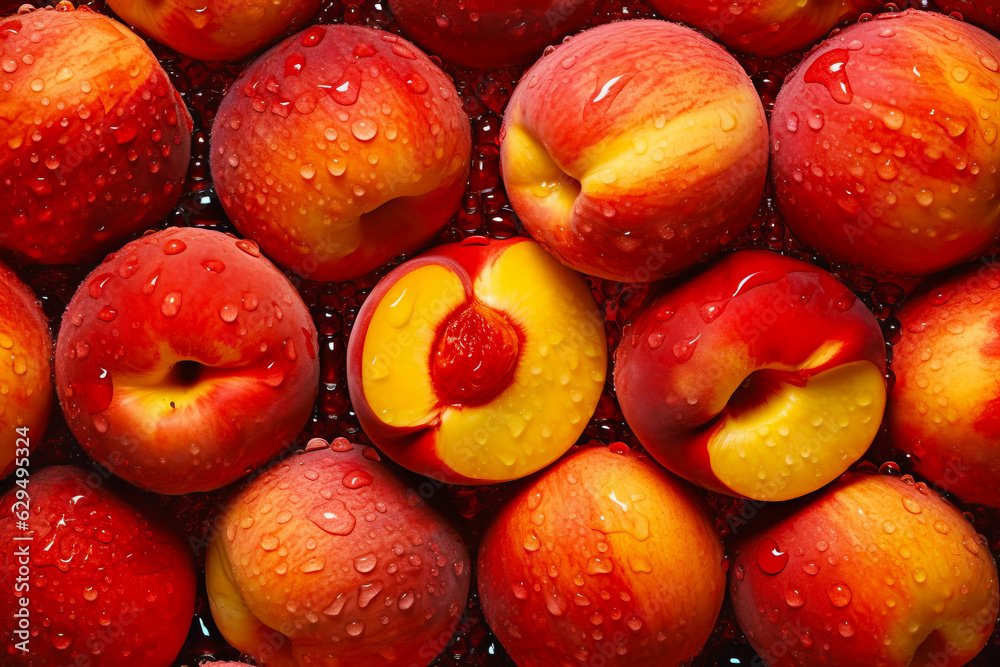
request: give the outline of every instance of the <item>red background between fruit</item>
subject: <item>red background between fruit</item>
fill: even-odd
[[[523,68],[481,71],[445,64],[444,69],[453,77],[473,126],[475,156],[462,208],[437,240],[444,243],[475,235],[503,238],[524,234],[504,195],[499,175],[499,133],[503,110]],[[293,279],[313,314],[319,333],[321,353],[321,389],[312,418],[298,443],[313,437],[333,438],[343,436],[357,442],[367,442],[352,411],[347,390],[344,353],[353,321],[368,292],[398,261],[354,281],[322,284]],[[232,232],[212,187],[208,161],[209,136],[214,114],[224,94],[249,60],[228,64],[196,62],[150,40],[149,44],[187,103],[195,122],[192,157],[182,200],[162,225],[203,226]],[[881,281],[814,256],[789,235],[767,192],[747,233],[731,241],[731,248],[769,249],[809,261],[829,270],[854,289],[879,319],[889,345],[899,337],[899,324],[893,313],[910,286]],[[414,487],[424,483],[432,504],[452,520],[467,539],[473,553],[484,520],[502,501],[512,485],[477,487],[439,486],[397,469]],[[434,665],[513,665],[486,625],[474,593],[458,631]],[[67,302],[91,267],[41,267],[22,268],[20,275],[36,290],[55,331]],[[176,515],[196,546],[205,535],[223,491],[175,497],[137,494],[140,500]],[[704,652],[691,663],[698,666],[759,664],[735,622],[727,602]],[[202,583],[189,639],[175,665],[195,665],[207,658],[236,659],[239,653],[227,645],[213,625]],[[590,279],[595,296],[606,313],[606,331],[611,351],[618,343],[624,323],[644,297],[649,287]],[[383,2],[325,0],[314,23],[346,23],[399,32]],[[637,449],[638,445],[618,410],[609,376],[605,392],[579,444],[622,442]],[[770,59],[734,54],[750,76],[769,112],[784,78],[804,55],[800,53]],[[46,440],[33,455],[32,466],[71,462],[90,468],[92,464],[73,439],[56,410]],[[896,474],[919,474],[919,462],[891,447],[882,432],[860,466]],[[656,17],[641,1],[604,0],[589,25],[625,19]],[[709,492],[703,493],[718,515],[717,528],[724,537],[740,525],[742,502]],[[1000,511],[969,506],[963,509],[989,541],[994,554],[1000,553]],[[971,664],[976,667],[1000,665],[1000,625],[989,645]],[[102,0],[84,0],[78,3],[113,16]],[[911,6],[936,10],[933,0],[913,0]],[[199,565],[204,562],[204,549],[199,550]],[[899,2],[886,10],[902,9]]]

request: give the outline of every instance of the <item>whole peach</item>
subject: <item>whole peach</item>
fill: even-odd
[[[466,606],[470,577],[469,553],[446,522],[378,461],[376,451],[338,439],[330,445],[318,439],[248,484],[221,508],[219,533],[209,548],[205,573],[213,617],[228,642],[265,665],[318,665],[336,667],[370,664],[428,665],[445,647]]]
[[[1000,507],[1000,390],[997,380],[1000,375],[1000,346],[997,341],[1000,324],[1000,269],[994,264],[976,264],[957,273],[936,277],[908,300],[897,314],[901,325],[901,338],[893,347],[893,369],[897,378],[889,396],[888,426],[894,445],[918,457],[920,475],[942,490],[951,492],[967,501]]]
[[[685,281],[666,287],[634,314],[616,351],[615,386],[622,413],[646,450],[668,469],[699,485],[723,493],[763,500],[787,500],[814,491],[838,477],[869,448],[879,429],[886,401],[886,348],[877,320],[850,289],[821,268],[764,250],[733,253]]]
[[[760,100],[744,70],[724,49],[689,28],[657,20],[636,20],[608,24],[582,32],[537,62],[521,79],[508,104],[501,133],[501,168],[510,203],[530,234],[566,265],[587,274],[618,281],[647,282],[678,272],[715,253],[749,224],[763,192],[767,168],[767,126]]]
[[[985,646],[996,622],[998,609],[997,567],[983,539],[956,508],[922,483],[885,476],[850,473],[823,490],[776,511],[776,520],[737,541],[730,573],[730,589],[736,617],[755,650],[770,667],[811,667],[819,665],[878,665],[888,667],[957,667],[965,664]]]
[[[0,211],[0,245],[22,262],[61,263],[91,262],[162,219],[179,200],[190,156],[192,120],[178,92],[145,43],[123,25],[86,8],[70,9],[62,2],[59,9],[45,8],[0,20],[0,132],[0,190],[4,204]]]
[[[293,285],[250,241],[200,228],[169,228],[131,242],[105,260],[81,284],[66,309],[57,342],[55,364],[57,391],[67,424],[87,452],[118,475],[139,486],[162,493],[175,494],[212,490],[227,485],[276,455],[299,435],[310,415],[319,386],[319,364],[316,329],[307,308]]]
[[[105,486],[101,477],[70,466],[54,466],[34,471],[29,479],[21,479],[0,498],[0,545],[5,553],[0,570],[5,595],[0,596],[0,622],[4,639],[3,665],[13,667],[50,667],[54,665],[88,665],[92,667],[168,667],[185,642],[194,612],[196,581],[194,557],[178,532],[153,513],[141,512]]]
[[[464,190],[471,153],[471,129],[452,81],[416,47],[391,33],[344,25],[319,25],[286,39],[252,63],[223,99],[211,136],[211,171],[224,208],[240,232],[257,241],[264,252],[277,263],[309,279],[328,281],[355,278],[404,253],[426,246],[457,210]]]
[[[156,40],[182,53],[200,60],[237,60],[275,41],[287,31],[299,28],[316,13],[321,0],[207,0],[108,0],[108,4],[121,18]]]
[[[1000,41],[982,30],[935,13],[909,10],[845,28],[812,52],[788,78],[777,99],[771,119],[773,168],[777,206],[792,231],[803,241],[834,259],[895,273],[926,274],[955,265],[987,249],[1000,230],[998,119],[1000,115]]]
[[[0,393],[3,397],[0,407],[0,477],[5,477],[16,467],[26,467],[30,461],[30,451],[42,441],[47,426],[53,398],[52,383],[52,341],[48,322],[36,297],[8,266],[0,262],[0,363]]]
[[[707,507],[685,484],[651,462],[628,451],[614,452],[601,446],[581,449],[528,481],[515,498],[505,505],[482,539],[478,563],[479,591],[486,619],[509,654],[520,667],[610,665],[634,667],[680,665],[700,652],[714,625],[723,600],[725,581],[722,544],[706,514]]]

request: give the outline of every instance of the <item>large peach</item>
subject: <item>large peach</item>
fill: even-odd
[[[347,354],[349,390],[361,427],[381,450],[412,471],[454,483],[485,483],[515,479],[542,468],[563,454],[579,437],[595,409],[604,386],[607,362],[606,340],[599,312],[584,278],[562,266],[530,238],[440,246],[400,266],[381,280],[360,309],[349,342]]]
[[[762,500],[787,500],[810,492],[835,479],[866,451],[878,431],[886,400],[884,339],[873,315],[848,288],[820,268],[793,259],[761,251],[747,251],[728,256],[704,272],[657,295],[637,313],[625,331],[616,353],[615,386],[624,417],[651,455],[675,473],[714,491]]]
[[[744,70],[723,48],[688,28],[655,19],[614,23],[582,32],[544,57],[523,75],[510,100],[502,129],[501,157],[503,180],[513,208],[530,233],[565,264],[582,272],[618,281],[645,282],[678,272],[716,252],[749,224],[763,192],[767,167],[767,126],[761,102]]]
[[[4,645],[2,663],[9,667],[50,667],[57,665],[100,667],[167,667],[172,664],[187,636],[194,610],[196,579],[194,557],[177,530],[165,523],[165,518],[138,509],[101,484],[102,479],[71,466],[56,466],[34,471],[29,479],[21,479],[0,498],[0,546],[4,554],[0,568],[3,593],[0,597],[0,621]]]
[[[426,666],[443,650],[465,609],[470,581],[470,562],[467,550],[447,523],[378,461],[376,452],[339,439],[330,444],[318,440],[245,486],[221,510],[220,532],[210,546],[205,570],[213,618],[228,641],[266,666],[352,667],[363,663]]]
[[[306,306],[290,281],[248,241],[206,229],[170,228],[132,242],[108,258],[87,277],[67,307],[57,341],[55,368],[58,394],[66,421],[86,451],[116,474],[140,486],[162,493],[177,494],[220,488],[274,456],[297,437],[309,418],[319,385],[317,333]]]
[[[827,488],[779,512],[778,520],[738,540],[730,573],[730,589],[737,619],[757,653],[770,667],[811,667],[819,665],[878,665],[886,667],[957,667],[965,664],[985,646],[996,622],[998,610],[997,568],[984,540],[958,510],[922,483],[913,484],[913,480],[851,473]]]
[[[393,17],[406,34],[421,46],[451,62],[473,67],[493,68],[524,64],[539,56],[545,46],[572,32],[578,31],[593,14],[598,4],[597,0],[472,0],[459,3],[437,0],[387,0]]]
[[[315,14],[320,6],[320,0],[210,0],[108,0],[108,4],[121,18],[156,40],[182,53],[201,60],[237,60],[275,41],[287,31],[299,28]]]
[[[864,11],[873,11],[884,5],[882,0],[816,0],[812,1],[782,0],[650,0],[650,5],[669,19],[684,22],[708,32],[730,48],[763,56],[775,56],[798,50],[825,36],[842,21],[857,19]]]
[[[73,11],[60,2],[60,8],[31,11],[0,20],[0,138],[0,183],[4,204],[0,211],[0,246],[24,262],[61,263],[92,262],[163,218],[179,200],[190,156],[192,120],[178,92],[145,43],[123,25],[84,7]]]
[[[29,287],[25,285],[9,267],[0,262],[0,396],[0,478],[7,476],[16,467],[27,467],[31,448],[40,443],[45,433],[53,400],[52,369],[52,341],[47,320],[38,301]]]
[[[1000,269],[994,264],[976,264],[958,273],[933,279],[908,301],[898,314],[901,325],[901,339],[893,347],[893,369],[897,378],[889,397],[888,426],[894,445],[916,456],[920,463],[919,474],[944,491],[951,492],[968,501],[1000,507],[1000,342]]]
[[[479,589],[486,620],[519,667],[575,667],[598,664],[634,667],[680,665],[700,652],[715,623],[726,588],[722,544],[707,516],[707,506],[685,484],[649,461],[628,451],[616,453],[602,447],[589,447],[574,453],[533,479],[504,508],[483,537],[478,563]]]
[[[772,158],[778,208],[793,232],[804,242],[835,259],[897,273],[926,274],[953,266],[985,250],[997,236],[1000,224],[998,119],[1000,115],[1000,41],[980,29],[933,13],[909,10],[845,28],[812,52],[786,80],[771,116]]]
[[[241,232],[255,240],[273,261],[310,279],[329,281],[355,278],[400,255],[425,247],[457,210],[463,193],[471,155],[471,129],[453,83],[431,60],[411,44],[393,34],[360,27],[335,25],[312,27],[280,43],[251,64],[223,100],[211,135],[211,170],[223,207]]]

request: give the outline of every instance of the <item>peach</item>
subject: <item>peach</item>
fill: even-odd
[[[21,262],[60,263],[92,262],[166,216],[180,198],[190,155],[192,120],[180,96],[145,43],[121,24],[85,8],[73,10],[67,2],[57,8],[31,11],[0,20],[0,137],[0,182],[4,188],[4,205],[0,213],[0,246]]]
[[[768,57],[780,55],[802,49],[826,35],[841,22],[856,19],[864,12],[879,9],[884,4],[879,0],[819,0],[813,1],[767,0],[650,0],[650,6],[671,20],[681,21],[708,32],[729,48]]]
[[[628,323],[616,353],[615,387],[624,417],[648,452],[671,471],[706,488],[723,493],[763,500],[785,500],[807,494],[835,479],[867,450],[879,429],[886,399],[884,339],[874,317],[849,289],[825,271],[804,262],[762,251],[745,251],[728,256],[705,271],[654,296]]]
[[[248,241],[206,229],[170,228],[132,242],[108,258],[85,279],[67,307],[57,342],[55,367],[57,391],[66,421],[86,451],[116,474],[137,485],[160,493],[177,494],[221,488],[279,453],[296,438],[308,420],[319,385],[317,333],[308,310],[290,281]]]
[[[48,322],[36,297],[8,266],[0,262],[0,362],[0,394],[4,395],[0,407],[0,478],[8,476],[15,467],[26,468],[29,461],[30,450],[42,440],[47,426],[53,398],[52,371],[52,341]]]
[[[271,0],[213,0],[194,2],[187,0],[108,0],[107,5],[123,19],[157,41],[193,58],[204,60],[238,60],[275,41],[288,31],[300,29],[319,9],[321,0],[294,0],[279,2]]]
[[[846,28],[814,50],[786,80],[772,112],[772,159],[778,209],[797,237],[829,257],[882,271],[905,274],[928,274],[960,263],[984,251],[997,236],[1000,225],[997,120],[1000,115],[1000,41],[978,28],[933,13],[912,10],[880,15],[873,20]]]
[[[707,516],[707,506],[684,484],[643,457],[627,452],[613,452],[601,446],[581,449],[527,482],[489,527],[481,542],[478,566],[480,597],[488,623],[519,667],[544,666],[614,665],[634,667],[679,665],[698,654],[709,637],[722,603],[725,587],[722,544]]]
[[[397,462],[418,473],[452,483],[477,484],[516,479],[544,467],[563,454],[580,437],[600,398],[606,376],[607,346],[600,313],[584,278],[560,265],[536,243],[525,238],[488,242],[474,238],[470,243],[442,245],[400,266],[378,283],[358,313],[347,349],[348,380],[352,403],[364,431],[381,450]]]
[[[676,273],[717,252],[748,226],[763,193],[767,168],[767,126],[761,102],[745,72],[724,49],[688,28],[658,20],[617,22],[582,32],[547,55],[525,73],[511,97],[502,126],[501,161],[503,180],[512,206],[530,234],[570,268],[615,281],[645,282]]]
[[[337,439],[329,446],[322,440],[311,441],[305,452],[296,453],[262,476],[251,481],[221,508],[220,532],[210,546],[205,570],[212,615],[227,641],[265,666],[308,665],[335,667],[374,664],[427,665],[440,653],[457,626],[466,604],[470,580],[469,553],[449,525],[383,465],[374,450]]]
[[[178,531],[159,515],[140,511],[100,483],[101,478],[70,466],[52,466],[34,472],[29,480],[20,480],[0,498],[0,543],[5,553],[0,570],[5,590],[0,599],[0,625],[4,639],[3,664],[10,667],[50,667],[54,665],[87,665],[91,667],[169,667],[185,642],[194,612],[196,578],[194,558]]]
[[[1000,390],[996,381],[1000,374],[1000,346],[997,341],[1000,330],[1000,270],[995,264],[977,264],[952,275],[935,277],[907,301],[897,315],[901,324],[901,339],[894,345],[892,366],[897,378],[889,397],[888,428],[894,444],[919,459],[919,474],[943,491],[951,492],[967,501],[1000,507]]]
[[[752,646],[770,667],[864,664],[891,667],[955,667],[965,664],[985,646],[996,622],[998,610],[997,568],[984,540],[958,511],[925,485],[911,479],[850,473],[829,487],[779,512],[775,521],[738,540],[730,573],[730,589],[736,616]]]
[[[393,34],[360,27],[316,25],[280,43],[251,64],[231,89],[221,104],[211,137],[211,170],[223,207],[241,233],[257,241],[266,254],[278,264],[308,278],[325,281],[353,279],[404,253],[413,252],[427,245],[458,209],[468,173],[471,154],[471,129],[452,81],[417,48]]]
[[[477,68],[494,68],[525,64],[540,55],[545,46],[581,28],[594,13],[598,4],[597,0],[534,0],[530,2],[503,0],[467,0],[461,3],[443,3],[438,0],[387,0],[395,21],[413,41],[450,62]]]

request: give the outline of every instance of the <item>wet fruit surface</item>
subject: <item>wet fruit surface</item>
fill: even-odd
[[[473,164],[460,211],[436,239],[448,243],[478,234],[499,239],[524,234],[510,207],[499,179],[499,132],[505,105],[522,72],[519,68],[479,71],[445,63],[472,124]],[[320,391],[308,426],[297,443],[303,446],[313,436],[331,440],[342,435],[356,442],[366,441],[351,406],[346,383],[346,344],[358,310],[375,285],[401,258],[351,282],[321,283],[294,279],[312,313],[319,336]],[[209,171],[209,134],[223,96],[249,61],[226,64],[197,62],[150,41],[150,47],[181,94],[194,120],[192,155],[181,201],[161,224],[192,225],[233,232],[222,211]],[[813,255],[789,232],[766,192],[747,231],[729,240],[729,248],[775,250],[817,264],[847,284],[874,313],[890,346],[902,333],[894,313],[913,282],[880,280]],[[455,487],[412,475],[405,477],[415,490],[456,524],[474,552],[485,519],[509,496],[511,486]],[[434,666],[506,666],[513,665],[483,619],[477,597],[473,593],[455,634],[435,662]],[[216,525],[216,511],[222,492],[171,497],[141,494],[143,501],[179,517],[200,565]],[[91,265],[68,267],[23,266],[18,272],[39,296],[56,334],[64,308],[85,276],[95,267]],[[641,304],[650,287],[590,279],[593,293],[602,309],[609,348],[613,350],[621,340],[623,324]],[[703,654],[693,660],[694,666],[759,664],[737,625],[727,602]],[[205,657],[237,659],[240,653],[225,643],[213,622],[203,588],[199,593],[188,640],[175,665],[193,664]],[[783,80],[804,55],[800,53],[771,58],[735,54],[759,93],[765,110],[770,113]],[[610,381],[578,444],[594,441],[639,446],[623,419],[611,387]],[[399,33],[384,4],[369,0],[354,3],[326,0],[314,22],[357,24]],[[46,439],[32,459],[32,466],[72,462],[100,475],[56,414]],[[723,537],[742,533],[760,512],[755,504],[707,491],[702,493],[715,509],[716,528]],[[859,467],[895,476],[920,473],[919,459],[894,448],[882,432]],[[600,3],[592,25],[623,19],[656,17],[646,4],[625,0],[610,0]],[[963,508],[995,553],[1000,549],[1000,512],[967,504]],[[969,664],[979,667],[994,666],[1000,658],[1000,636],[997,632],[984,652]],[[756,554],[766,568],[781,568],[784,553],[778,548]],[[786,590],[786,602],[793,607],[800,602],[801,591]],[[79,4],[108,13],[102,0],[86,0]],[[936,3],[924,0],[913,5],[937,10]],[[840,590],[829,601],[840,600],[845,592]],[[840,627],[841,636],[858,629]],[[801,566],[809,575],[810,562]]]

